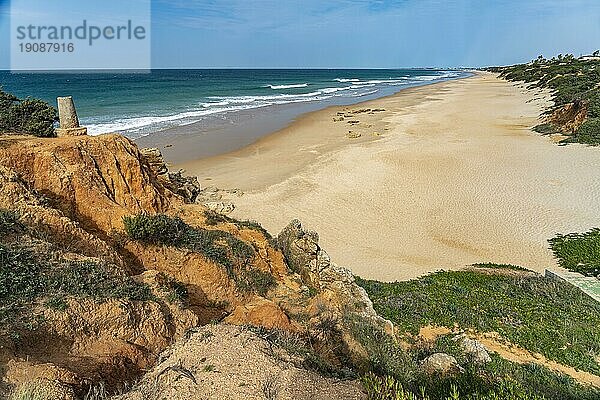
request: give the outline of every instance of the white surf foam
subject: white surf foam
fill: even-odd
[[[457,72],[439,72],[434,75],[418,75],[410,77],[403,76],[386,79],[361,80],[356,78],[336,78],[335,81],[350,85],[335,87],[328,87],[307,93],[292,94],[286,93],[267,95],[229,96],[213,96],[206,98],[207,101],[198,104],[198,109],[192,109],[171,115],[157,116],[144,116],[118,119],[107,122],[91,119],[87,121],[88,132],[93,135],[109,132],[128,132],[142,135],[171,126],[184,126],[197,122],[207,115],[239,111],[275,105],[327,100],[336,97],[361,97],[375,94],[382,88],[389,86],[397,86],[426,81],[432,81],[460,76]],[[272,85],[264,86],[276,90],[280,89],[309,87],[308,83],[303,84],[283,85]]]
[[[307,83],[302,83],[304,84],[300,84],[280,85],[268,85],[265,87],[270,87],[271,89],[278,90],[283,89],[298,88],[302,88],[307,87],[310,85]]]
[[[237,111],[252,108],[262,107],[263,105],[248,106],[238,105],[238,106],[214,108],[210,109],[197,110],[179,113],[171,115],[124,118],[115,120],[109,123],[86,123],[89,135],[98,135],[103,133],[120,132],[139,132],[151,126],[165,126],[177,121],[181,121],[176,124],[180,126],[190,124],[198,121],[200,117],[218,113]]]

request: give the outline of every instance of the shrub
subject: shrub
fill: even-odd
[[[62,293],[66,295],[74,295],[80,297],[89,297],[99,300],[103,300],[111,298],[118,298],[139,301],[144,301],[153,299],[150,289],[147,285],[138,283],[129,277],[120,275],[112,265],[88,261],[81,262],[77,261],[75,262],[70,262],[65,265],[50,272],[44,280],[50,293]]]
[[[591,91],[586,95],[586,100],[588,104],[588,116],[592,118],[600,118],[600,88],[595,90]]]
[[[0,131],[20,133],[26,133],[41,137],[55,137],[54,124],[58,119],[57,110],[42,100],[28,98],[21,100],[15,96],[0,90]]]
[[[161,214],[152,216],[145,214],[141,214],[133,216],[125,216],[123,219],[125,230],[128,236],[136,240],[154,244],[177,245],[184,240],[187,229],[187,225],[179,218],[173,218]]]
[[[262,296],[266,295],[268,291],[276,285],[276,281],[271,273],[252,268],[253,269],[244,269],[235,273],[234,279],[239,288],[245,291],[253,291]]]
[[[584,233],[573,233],[565,235],[559,235],[549,240],[550,246],[555,255],[558,260],[560,266],[569,270],[587,275],[593,275],[595,276],[600,274],[600,229],[596,228]]]
[[[271,240],[273,239],[269,232],[264,228],[257,222],[253,221],[243,221],[237,220],[215,212],[211,210],[206,210],[204,213],[207,225],[214,226],[220,223],[230,223],[236,226],[241,229],[249,229],[257,231],[262,233],[267,239]]]

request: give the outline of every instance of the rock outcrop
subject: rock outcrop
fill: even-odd
[[[183,204],[183,200],[174,194],[160,183],[147,162],[133,142],[119,135],[69,137],[54,139],[42,139],[9,137],[1,140],[0,147],[0,156],[1,164],[8,169],[31,189],[43,196],[51,206],[86,229],[105,232],[122,229],[122,220],[124,216],[143,212],[152,213],[164,212],[173,207]]]
[[[158,148],[143,148],[140,151],[155,175],[156,175],[163,185],[169,189],[172,192],[182,197],[185,202],[189,204],[195,202],[198,195],[202,189],[196,177],[185,176],[183,170],[173,173],[169,171],[168,167],[163,158],[162,154]]]
[[[548,119],[553,125],[559,127],[563,133],[568,135],[573,133],[587,120],[588,114],[588,105],[585,101],[577,100],[575,101],[564,105],[554,110]]]
[[[351,271],[332,262],[328,254],[320,247],[318,233],[304,229],[300,221],[294,220],[277,236],[277,242],[283,253],[288,266],[295,272],[299,273],[304,281],[319,293],[312,302],[326,303],[337,316],[341,317],[350,313],[367,320],[393,336],[393,323],[379,316],[374,309],[372,303],[364,289],[356,284],[354,276]]]

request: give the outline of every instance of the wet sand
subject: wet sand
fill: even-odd
[[[547,95],[498,79],[492,74],[481,73],[473,77],[404,90],[396,95],[346,107],[333,107],[305,115],[289,126],[239,151],[178,165],[199,178],[202,185],[244,189],[245,195],[234,200],[237,208],[231,216],[259,221],[275,235],[293,218],[299,218],[304,225],[319,232],[322,246],[338,264],[346,266],[362,277],[389,281],[408,279],[439,269],[457,269],[476,262],[512,263],[540,271],[555,264],[546,240],[559,232],[583,231],[600,224],[600,149],[578,145],[558,146],[552,140],[531,131],[542,109],[549,104]]]

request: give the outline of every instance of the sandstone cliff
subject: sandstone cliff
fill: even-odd
[[[350,272],[333,264],[318,244],[318,235],[303,230],[296,220],[275,240],[256,224],[237,221],[207,211],[202,205],[188,204],[190,187],[179,190],[178,179],[164,180],[165,171],[157,170],[151,154],[141,152],[133,142],[119,135],[49,139],[15,136],[0,137],[0,209],[16,213],[18,229],[0,229],[0,244],[15,260],[0,267],[13,278],[25,254],[43,268],[39,271],[41,283],[33,292],[38,297],[22,300],[17,293],[0,294],[3,308],[18,297],[23,310],[14,315],[27,315],[27,324],[14,325],[14,332],[1,332],[0,375],[4,392],[33,381],[46,386],[46,393],[57,393],[56,398],[74,398],[101,383],[109,391],[118,390],[156,363],[160,353],[191,328],[214,321],[291,332],[307,339],[327,365],[342,367],[348,362],[360,369],[363,352],[351,334],[351,325],[358,319],[378,329],[393,331],[391,324],[377,316],[365,292],[356,285]],[[218,246],[249,246],[252,254],[242,271],[232,272],[208,253],[189,247],[133,240],[124,233],[123,217],[158,214],[176,218],[193,230],[223,238]],[[249,287],[236,274],[256,274],[270,283],[261,290]],[[99,285],[97,275],[108,283]],[[62,276],[68,272],[71,282]],[[189,178],[180,181],[189,185]]]

